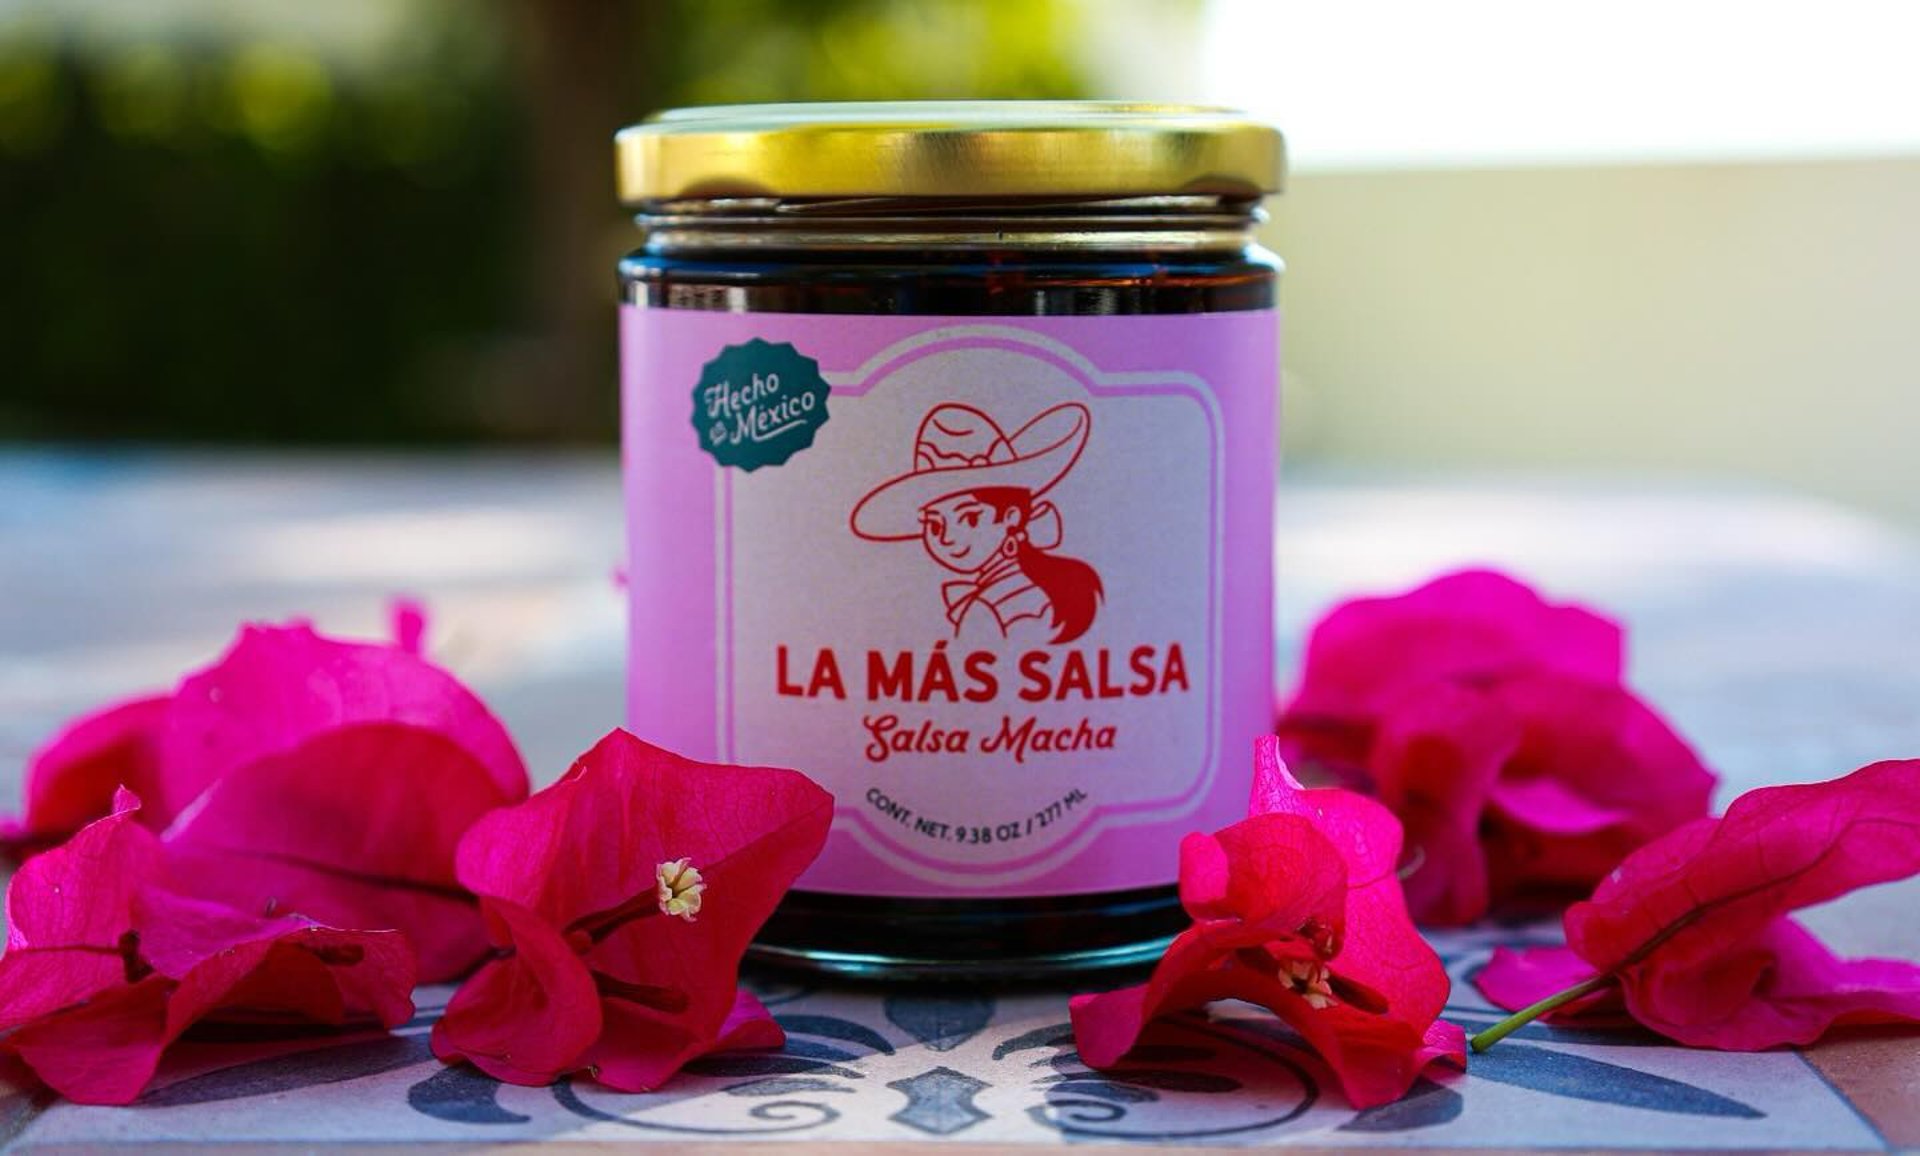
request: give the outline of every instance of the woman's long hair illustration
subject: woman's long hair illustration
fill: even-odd
[[[986,487],[972,491],[975,497],[994,509],[997,520],[1005,521],[1010,511],[1018,511],[1020,528],[1012,533],[1016,545],[1015,562],[1024,575],[1034,583],[1046,597],[1052,609],[1053,644],[1074,641],[1088,630],[1104,597],[1104,587],[1096,570],[1086,562],[1035,547],[1025,530],[1033,516],[1033,499],[1029,490],[1013,487]]]

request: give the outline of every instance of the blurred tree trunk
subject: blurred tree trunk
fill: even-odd
[[[603,441],[614,437],[617,408],[614,261],[637,239],[625,227],[614,193],[612,137],[617,128],[649,110],[646,55],[663,41],[661,28],[671,7],[656,0],[512,0],[510,21],[525,86],[532,167],[527,228],[527,340],[495,366],[490,417],[515,435]]]

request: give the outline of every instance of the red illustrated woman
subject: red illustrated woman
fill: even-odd
[[[1086,445],[1092,419],[1086,406],[1070,402],[1046,410],[1009,436],[983,411],[956,403],[937,406],[925,416],[915,437],[913,469],[880,485],[855,504],[850,525],[856,536],[873,541],[919,541],[935,563],[964,578],[943,583],[947,617],[955,633],[990,627],[1004,637],[1034,626],[1052,629],[1050,642],[1065,643],[1081,636],[1091,625],[1105,592],[1098,574],[1088,563],[1056,553],[1065,532],[1058,509],[1043,498],[1072,468]]]

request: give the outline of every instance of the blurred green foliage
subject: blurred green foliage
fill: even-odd
[[[528,111],[537,77],[522,65],[522,38],[539,26],[541,0],[331,0],[327,5],[209,0],[0,2],[0,438],[232,440],[287,442],[463,441],[525,434],[497,420],[475,381],[539,398],[538,370],[515,371],[515,339],[554,313],[529,292],[543,173]],[[1070,54],[1083,8],[1069,0],[646,0],[630,4],[631,68],[609,78],[629,119],[670,104],[773,100],[1077,96],[1084,83]],[[604,295],[606,325],[558,335],[611,365],[611,266],[583,271],[572,291]],[[612,428],[583,420],[540,436],[611,438]],[[575,209],[620,228],[608,176],[605,199]]]
[[[681,0],[673,5],[684,48],[668,57],[666,105],[812,100],[985,99],[1064,99],[1083,95],[1085,80],[1068,50],[1080,38],[1081,6],[1029,0],[740,0],[718,4]]]
[[[10,275],[0,281],[0,431],[16,436],[330,440],[462,433],[418,395],[423,356],[465,332],[511,322],[512,232],[524,174],[516,171],[515,109],[497,71],[498,52],[446,23],[424,29],[413,69],[389,79],[352,77],[295,43],[146,43],[93,51],[65,39],[0,47],[0,214]]]

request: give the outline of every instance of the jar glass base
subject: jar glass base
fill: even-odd
[[[967,981],[1022,981],[1145,968],[1163,954],[1174,937],[1165,936],[1115,947],[993,960],[967,959],[948,960],[841,952],[818,948],[804,949],[755,944],[748,949],[747,959],[772,967],[845,979],[925,982],[946,980]]]
[[[1174,936],[1189,923],[1173,886],[1128,891],[1039,898],[939,900],[854,896],[798,891],[791,893],[748,951],[749,959],[781,968],[861,980],[1034,980],[1140,968],[1157,960]]]

